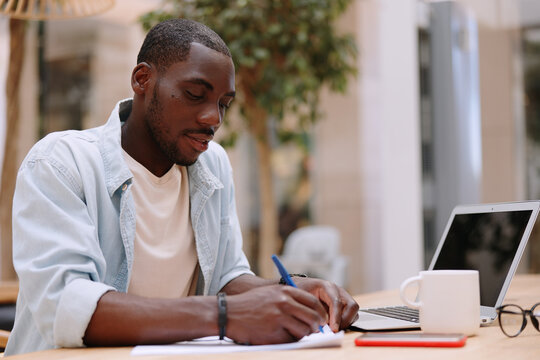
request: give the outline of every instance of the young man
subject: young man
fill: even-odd
[[[99,346],[168,343],[210,335],[225,335],[241,343],[259,344],[292,341],[317,330],[320,324],[328,323],[333,330],[344,329],[354,320],[358,306],[344,290],[328,282],[316,279],[298,278],[298,289],[257,277],[251,272],[244,253],[235,207],[231,168],[225,151],[212,140],[235,96],[234,67],[229,51],[220,37],[201,23],[178,19],[157,24],[148,34],[142,46],[131,79],[134,97],[118,103],[105,125],[90,130],[53,133],[36,144],[24,160],[18,175],[13,214],[14,264],[21,282],[15,323],[5,354],[13,354],[59,347]]]

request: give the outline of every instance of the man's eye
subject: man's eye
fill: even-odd
[[[194,93],[191,92],[187,90],[185,91],[188,97],[194,100],[199,100],[203,98],[203,97],[202,93],[201,95]]]

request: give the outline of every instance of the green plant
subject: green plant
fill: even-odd
[[[248,130],[256,139],[260,198],[259,254],[258,259],[259,272],[264,276],[270,276],[273,272],[270,256],[279,249],[277,211],[273,192],[270,156],[272,152],[271,131],[275,131],[282,141],[298,139],[300,134],[319,118],[319,92],[326,84],[332,91],[345,92],[349,76],[356,74],[356,48],[353,36],[349,34],[337,34],[333,22],[345,11],[351,0],[173,0],[164,0],[163,7],[141,17],[141,22],[146,29],[163,20],[176,17],[188,18],[204,23],[218,33],[229,46],[236,66],[238,95],[235,103],[244,121],[241,128],[228,128],[229,142],[235,138],[238,131]],[[294,119],[293,126],[290,121],[282,121],[285,117]]]

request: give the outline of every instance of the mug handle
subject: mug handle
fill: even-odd
[[[421,283],[421,278],[420,276],[416,276],[410,278],[406,280],[401,284],[400,291],[400,297],[403,302],[408,306],[415,309],[419,309],[422,304],[418,302],[411,301],[405,297],[405,289],[410,285],[417,282],[419,287]]]

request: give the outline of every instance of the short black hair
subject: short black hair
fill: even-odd
[[[145,62],[150,63],[156,66],[159,72],[163,72],[172,64],[186,60],[189,54],[191,43],[195,42],[203,45],[209,48],[231,57],[231,54],[227,46],[220,36],[205,25],[195,21],[187,19],[171,19],[159,23],[152,27],[147,34],[137,57],[137,63]]]

